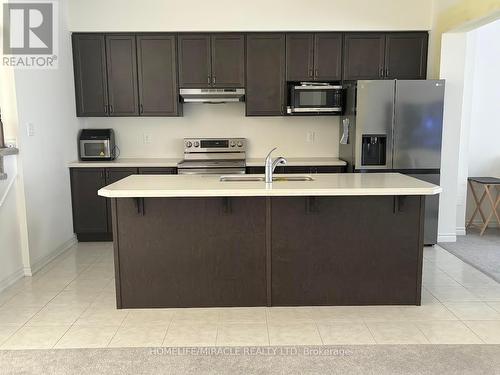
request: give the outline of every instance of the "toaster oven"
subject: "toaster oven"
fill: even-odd
[[[107,161],[114,160],[116,156],[116,152],[115,138],[113,129],[82,129],[79,138],[79,158],[83,161]]]

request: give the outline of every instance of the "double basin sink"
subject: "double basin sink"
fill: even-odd
[[[220,179],[221,182],[265,182],[265,176],[245,175],[232,175],[230,176],[221,176]],[[312,177],[304,175],[293,175],[289,176],[273,176],[273,182],[287,182],[308,181],[315,181]]]

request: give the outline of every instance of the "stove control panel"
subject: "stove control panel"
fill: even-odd
[[[246,148],[247,142],[245,138],[184,138],[184,153],[191,153],[234,152],[246,152]]]

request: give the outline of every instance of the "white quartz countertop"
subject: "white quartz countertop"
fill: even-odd
[[[407,176],[397,173],[372,173],[368,174],[356,173],[349,174],[312,174],[313,181],[278,181],[268,185],[264,182],[240,182],[221,182],[219,176],[196,175],[132,175],[99,190],[98,194],[105,197],[114,198],[167,197],[215,197],[252,196],[356,196],[379,195],[435,195],[442,191],[441,187]],[[294,176],[290,175],[275,175],[277,176]]]
[[[287,160],[287,166],[345,166],[346,162],[338,158],[330,157],[306,157],[300,158],[293,157],[289,158],[285,156]],[[246,158],[246,166],[265,166],[265,158]],[[274,157],[279,154],[278,152]]]
[[[74,161],[69,164],[69,168],[102,168],[125,167],[177,167],[177,164],[182,160],[182,156],[178,158],[119,158],[113,161]],[[346,162],[334,157],[312,157],[294,158],[287,158],[287,165],[292,166],[345,166]],[[264,166],[264,162],[265,158],[246,158],[246,166]]]

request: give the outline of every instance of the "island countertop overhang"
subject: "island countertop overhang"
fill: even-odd
[[[442,187],[398,173],[359,173],[343,174],[335,173],[333,174],[319,174],[309,175],[315,180],[311,181],[279,181],[269,184],[259,181],[220,182],[220,176],[206,175],[133,175],[102,188],[97,192],[100,196],[111,198],[196,197],[247,197],[308,196],[339,196],[424,195],[434,195],[442,192]]]

